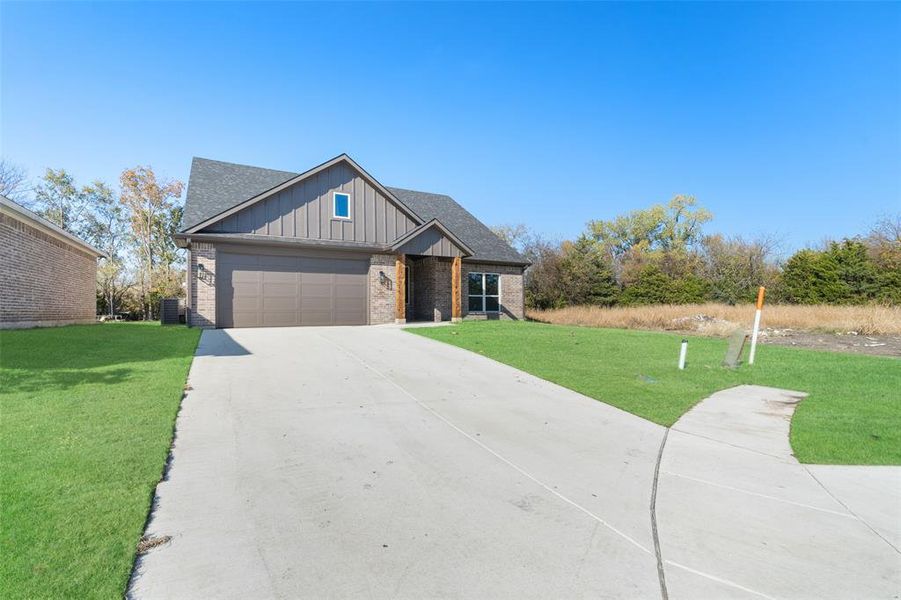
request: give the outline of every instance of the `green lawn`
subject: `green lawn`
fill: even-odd
[[[722,339],[691,337],[686,371],[676,369],[681,336],[664,333],[560,326],[526,322],[481,321],[449,327],[407,329],[411,333],[450,343],[482,354],[663,425],[671,425],[694,404],[718,390],[746,383],[772,386],[808,392],[810,396],[799,405],[792,422],[791,441],[795,454],[803,463],[901,465],[901,360],[897,359],[758,345],[756,364],[731,370],[720,366],[728,342]]]
[[[0,598],[121,598],[124,594],[134,555],[167,454],[186,376],[199,336],[199,330],[139,323],[98,325],[0,332],[0,571]]]

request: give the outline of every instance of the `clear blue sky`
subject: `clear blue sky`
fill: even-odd
[[[576,236],[586,221],[665,201],[677,193],[693,194],[716,215],[710,228],[733,234],[784,234],[789,250],[820,239],[863,232],[881,214],[901,211],[901,3],[713,4],[267,4],[3,3],[2,8],[2,154],[38,177],[46,166],[69,169],[82,182],[98,177],[114,183],[122,168],[149,163],[162,175],[186,181],[192,155],[288,170],[302,170],[346,151],[385,184],[450,194],[487,223],[522,222],[549,236]]]

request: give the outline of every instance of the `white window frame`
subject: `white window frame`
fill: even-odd
[[[502,296],[502,279],[500,273],[471,271],[467,275],[467,279],[466,284],[467,288],[467,307],[468,313],[500,313],[502,308],[501,298]],[[498,288],[496,296],[498,300],[498,306],[497,310],[486,310],[486,298],[495,297],[495,294],[484,294],[487,289],[485,277],[489,275],[497,276],[498,280]],[[469,275],[480,275],[482,278],[482,284],[483,294],[474,296],[469,294]],[[481,299],[482,310],[469,310],[469,299],[474,297]]]
[[[332,218],[342,220],[352,220],[352,195],[347,192],[334,191],[332,198]],[[337,215],[337,204],[336,199],[337,195],[342,195],[347,197],[347,216]]]

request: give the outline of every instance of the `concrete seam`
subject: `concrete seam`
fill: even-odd
[[[845,518],[855,518],[854,514],[848,514],[837,511],[822,508],[803,503],[793,501],[732,486],[722,484],[673,472],[665,471],[666,474],[711,486],[738,492],[771,500],[804,508],[826,513]]]
[[[553,495],[582,512],[646,553],[653,554],[653,552],[631,537],[578,503],[568,498],[523,469],[462,429],[438,412],[421,401],[403,387],[366,362],[354,353],[346,349],[335,342],[320,335],[323,339],[354,359],[412,399],[421,407],[465,437]]]
[[[670,429],[666,428],[660,444],[655,466],[650,507],[650,513],[654,546],[656,558],[658,575],[661,592],[661,596],[663,600],[668,600],[668,593],[666,585],[665,573],[659,537],[656,513],[656,504],[660,467],[664,449]]]
[[[664,561],[668,564],[686,571],[711,580],[761,597],[770,600],[777,600],[771,596],[765,594],[740,585],[725,579],[719,578],[697,570],[693,569],[670,560]]]
[[[687,435],[696,437],[724,445],[775,459],[786,464],[797,464],[796,461],[788,460],[780,456],[741,446],[689,431],[682,430],[674,426],[670,428],[672,430]]]
[[[854,511],[837,497],[808,469],[806,465],[802,464],[802,466],[805,470],[829,496],[847,510],[851,517],[862,523],[887,544],[897,553],[901,554],[901,550],[881,534],[868,522],[855,513]]]

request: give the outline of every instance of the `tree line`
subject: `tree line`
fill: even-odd
[[[98,179],[80,186],[72,175],[64,169],[48,168],[33,185],[22,168],[3,159],[0,163],[0,193],[15,201],[104,252],[109,257],[100,262],[97,278],[98,314],[123,315],[132,318],[155,319],[158,315],[159,300],[164,297],[179,297],[184,295],[184,258],[175,245],[171,235],[180,229],[183,207],[180,199],[184,185],[179,181],[159,180],[150,166],[139,166],[122,170],[117,189]]]
[[[810,304],[901,303],[901,215],[880,219],[867,234],[823,242],[820,247],[798,250],[785,261],[779,257],[780,240],[769,235],[751,239],[704,232],[704,228],[714,217],[691,196],[677,195],[668,202],[622,214],[610,220],[590,221],[583,232],[573,240],[550,241],[521,225],[503,225],[493,228],[496,234],[522,252],[532,264],[525,273],[526,306],[542,310],[577,305],[599,306],[717,302],[732,304],[754,301],[759,285],[767,286],[769,299],[776,302]]]

